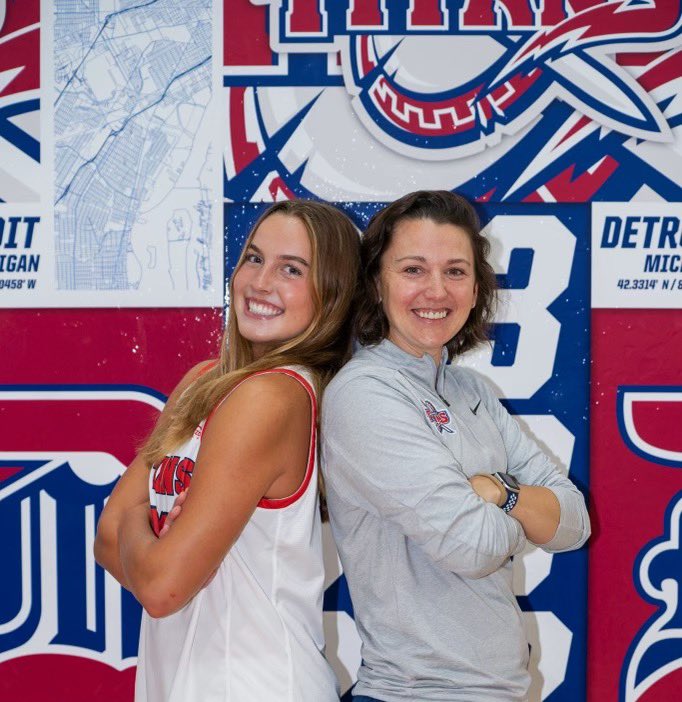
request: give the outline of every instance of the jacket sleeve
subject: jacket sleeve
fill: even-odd
[[[558,552],[576,549],[583,545],[591,534],[590,522],[584,497],[572,481],[561,473],[554,463],[522,429],[516,419],[511,416],[500,402],[489,385],[483,380],[476,378],[474,384],[493,420],[499,429],[505,446],[508,462],[507,471],[515,477],[522,484],[541,486],[548,488],[554,493],[560,503],[560,521],[556,532],[552,540],[538,547],[549,552]]]
[[[393,524],[445,569],[469,578],[483,577],[500,568],[510,556],[522,550],[527,540],[519,523],[506,515],[496,506],[485,502],[473,491],[465,474],[451,452],[435,437],[415,403],[391,383],[372,377],[356,377],[325,395],[322,416],[322,453],[325,478],[331,490],[345,501]]]

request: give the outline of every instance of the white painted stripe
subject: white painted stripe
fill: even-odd
[[[540,195],[544,202],[556,202],[556,199],[544,184],[537,189],[538,194]]]
[[[96,632],[96,580],[95,582],[96,572],[93,548],[95,537],[95,509],[94,505],[86,505],[84,510],[85,528],[85,552],[86,614],[86,626],[88,630]]]
[[[11,390],[0,391],[0,400],[26,400],[57,401],[80,400],[97,401],[126,400],[137,401],[162,410],[165,404],[162,400],[147,393],[131,390],[42,390]]]
[[[30,497],[21,501],[21,569],[22,573],[21,584],[21,606],[19,612],[8,622],[0,623],[0,635],[11,633],[23,625],[27,619],[32,605],[32,590],[31,585],[32,577],[31,551]]]
[[[66,459],[60,459],[52,460],[39,468],[20,478],[6,487],[0,490],[0,501],[17,492],[43,477],[58,468],[64,465]],[[21,460],[18,454],[10,453],[5,454],[0,454],[0,458],[7,456],[11,460]],[[33,460],[42,460],[34,454],[29,454]],[[52,459],[56,454],[51,454]]]
[[[35,30],[39,30],[41,24],[37,23],[22,28],[12,33],[0,38],[0,45],[11,41],[17,37]]]

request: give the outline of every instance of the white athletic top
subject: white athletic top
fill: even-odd
[[[285,373],[300,382],[310,395],[312,406],[311,438],[308,463],[302,484],[289,498],[261,500],[245,528],[221,564],[214,579],[179,612],[156,620],[143,611],[136,682],[136,702],[338,702],[337,681],[323,654],[322,602],[324,574],[317,484],[316,397],[307,371],[285,367],[254,374]],[[150,471],[150,502],[154,527],[157,534],[177,495],[189,485],[207,419],[202,421],[189,441],[173,455],[167,456]]]

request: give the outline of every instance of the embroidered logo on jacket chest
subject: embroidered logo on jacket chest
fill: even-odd
[[[429,421],[434,424],[440,433],[454,433],[453,429],[448,426],[451,422],[451,418],[447,410],[443,409],[439,410],[428,400],[422,400],[426,415]]]

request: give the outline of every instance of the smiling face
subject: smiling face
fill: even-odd
[[[243,338],[251,342],[255,358],[259,358],[268,350],[299,335],[308,328],[314,318],[315,310],[313,295],[311,266],[312,262],[312,248],[306,228],[302,221],[296,217],[275,213],[262,221],[247,248],[245,258],[233,277],[233,302],[239,332]]]
[[[469,236],[465,230],[452,224],[440,224],[428,219],[403,219],[395,225],[390,244],[382,254],[378,285],[384,311],[389,323],[388,338],[404,351],[419,357],[429,353],[437,365],[441,362],[441,348],[462,329],[476,301],[477,290],[473,252]]]

